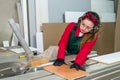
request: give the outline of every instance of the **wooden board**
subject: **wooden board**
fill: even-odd
[[[118,62],[120,62],[120,52],[114,52],[116,53],[112,53],[104,55],[102,55],[97,57],[89,58],[92,60],[102,63],[109,65],[114,64]]]
[[[55,73],[55,74],[60,76],[64,78],[72,80],[75,79],[88,75],[89,73],[81,70],[77,71],[77,70],[73,68],[71,70],[70,67],[68,65],[64,65],[60,66],[48,65],[50,66],[45,66],[44,69],[50,72]]]
[[[115,33],[115,37],[114,41],[115,39],[114,44],[114,51],[120,51],[120,34],[119,36],[120,29],[120,14],[119,16],[120,12],[120,0],[116,0],[117,4],[117,11],[116,20]],[[109,41],[110,41],[110,40],[109,39]]]
[[[35,67],[49,62],[49,59],[47,58],[43,58],[39,57],[41,58],[34,58],[30,60],[30,63],[32,67]]]

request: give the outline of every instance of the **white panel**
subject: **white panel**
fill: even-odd
[[[112,53],[100,56],[91,58],[89,59],[93,60],[107,64],[112,64],[120,61],[120,52],[114,52],[116,53]]]
[[[22,7],[23,13],[23,20],[24,24],[23,22],[24,28],[24,37],[27,44],[29,45],[28,34],[28,23],[27,10],[27,1],[25,0],[21,0]]]
[[[9,47],[9,41],[3,41],[3,47]]]
[[[18,53],[25,53],[25,50],[22,48],[15,48],[13,49],[9,49],[12,51]],[[29,47],[31,51],[38,51],[39,53],[39,50],[38,49],[33,47]]]
[[[44,23],[48,22],[48,0],[35,0],[35,2],[36,6],[35,4],[36,10],[36,20],[37,32],[40,32],[41,30],[40,25],[41,27],[42,23]]]
[[[103,12],[112,12],[113,14],[114,10],[114,1],[104,0],[91,0],[91,9],[92,11]]]
[[[28,14],[29,12],[28,19],[28,23],[29,27],[28,25],[29,36],[29,40],[30,46],[35,47],[36,47],[36,43],[35,39],[36,33],[36,22],[35,9],[35,1],[33,0],[28,0]]]
[[[101,22],[115,22],[116,21],[116,17],[115,19],[116,16],[115,13],[98,13],[100,16]]]
[[[84,14],[86,12],[78,12],[66,11],[65,14],[65,22],[77,22],[78,18]],[[115,20],[115,13],[98,13],[100,17],[102,23],[103,22],[115,22],[116,18]]]
[[[75,12],[69,11],[65,11],[65,22],[77,22],[79,17],[83,15],[85,12]]]
[[[18,40],[15,34],[16,33],[13,33],[11,42],[11,46],[18,46]],[[19,27],[20,29],[19,24],[16,23],[16,24],[18,28],[19,30]]]
[[[36,35],[36,41],[37,49],[39,49],[39,52],[43,52],[44,51],[43,44],[43,33],[41,32],[37,32]]]
[[[18,14],[19,24],[20,27],[19,28],[20,32],[24,38],[24,32],[23,19],[23,14],[22,7],[20,3],[21,2],[17,2],[17,10]]]

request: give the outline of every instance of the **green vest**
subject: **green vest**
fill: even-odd
[[[75,36],[75,31],[76,33],[77,26],[74,26],[73,30],[71,31],[70,36],[68,42],[67,50],[68,54],[77,54],[79,52],[80,48],[80,41],[81,41],[83,37]]]

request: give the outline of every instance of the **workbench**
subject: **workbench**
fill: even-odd
[[[120,63],[118,63],[111,65],[106,65],[101,63],[95,62],[91,62],[91,64],[87,65],[86,66],[86,71],[89,72],[89,75],[81,78],[79,79],[76,80],[120,80]],[[39,68],[34,68],[34,70],[26,73],[24,74],[22,74],[14,76],[3,78],[0,79],[1,80],[67,80],[59,76],[49,72],[45,70],[41,67],[37,67]],[[10,62],[17,61],[21,62],[25,60],[26,59],[21,59],[17,58],[20,56],[18,55],[22,55],[20,53],[18,54],[13,52],[9,52],[11,53],[3,54],[1,52],[0,57],[0,63]]]

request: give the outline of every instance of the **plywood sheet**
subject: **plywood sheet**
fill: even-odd
[[[35,67],[39,65],[44,64],[49,62],[49,59],[48,58],[40,57],[41,58],[37,57],[39,58],[34,58],[30,60],[30,63],[32,67]]]
[[[115,23],[113,22],[104,22],[106,23],[101,23],[102,25],[101,29],[100,27],[100,32],[99,37],[94,47],[93,46],[93,50],[97,51],[97,52],[98,55],[102,55],[108,53],[113,53],[114,51],[114,44],[115,30]]]
[[[64,32],[64,30],[67,25],[67,23],[45,23],[42,25],[43,37],[43,42],[44,46],[43,44],[44,48],[45,49],[46,49],[50,46],[53,45],[57,45],[63,32]],[[52,39],[51,37],[52,35]]]
[[[116,53],[112,53],[100,56],[96,57],[90,58],[92,60],[106,64],[111,65],[109,64],[113,64],[119,62],[120,62],[120,52],[114,52]]]
[[[77,70],[73,68],[74,69],[69,69],[71,68],[67,65],[64,65],[60,66],[48,65],[50,66],[45,66],[44,69],[53,73],[55,73],[55,74],[60,76],[64,78],[72,80],[75,79],[88,75],[89,73],[81,70],[77,71]]]
[[[115,42],[114,40],[115,44],[114,50],[116,51],[120,51],[120,33],[119,35],[120,31],[120,14],[119,16],[120,12],[120,0],[115,0],[118,2],[117,5],[118,3],[117,10],[116,22],[115,33]]]
[[[97,41],[97,42],[93,48],[94,51],[98,51],[97,52],[98,55],[102,55],[107,53],[111,53],[114,52],[114,45],[115,29],[115,22],[102,22],[102,24],[101,22],[102,26],[100,30],[100,35],[98,40]],[[44,41],[43,45],[45,50],[50,46],[54,46],[58,45],[58,43],[65,29],[68,24],[69,23],[45,23],[42,25],[43,39],[43,43]],[[119,39],[116,41],[120,41]],[[52,39],[51,37],[52,35]]]

